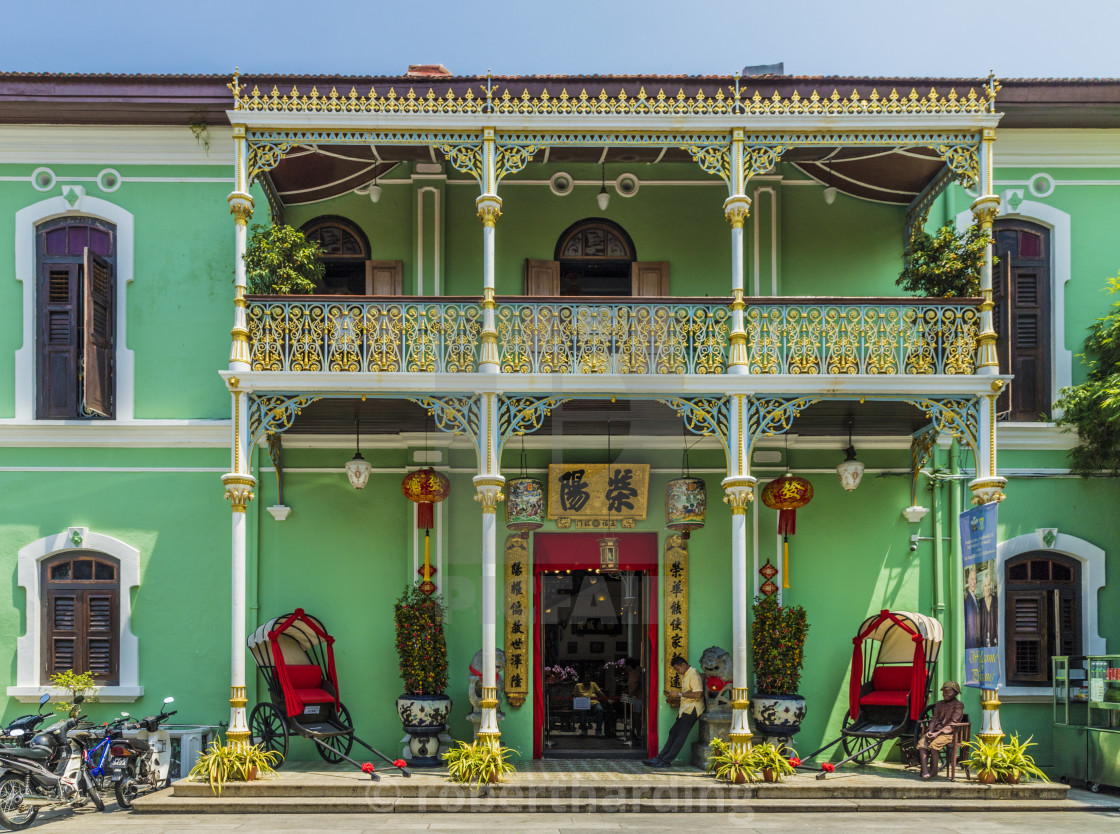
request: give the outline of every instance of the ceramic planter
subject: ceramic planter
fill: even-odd
[[[751,710],[757,732],[762,735],[773,737],[788,737],[797,733],[800,729],[806,713],[805,699],[800,695],[783,695],[755,694],[751,700]]]
[[[453,703],[451,698],[445,694],[427,695],[405,695],[397,697],[397,710],[405,731],[409,736],[409,747],[412,755],[411,764],[419,767],[436,766],[441,765],[439,734],[445,731],[448,717]]]
[[[976,781],[982,784],[994,784],[998,778],[997,774],[993,772],[984,773],[979,771],[976,775]]]
[[[777,774],[772,768],[763,768],[762,772],[763,782],[774,783],[778,782]]]

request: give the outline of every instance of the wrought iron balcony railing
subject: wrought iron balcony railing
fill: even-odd
[[[516,374],[720,374],[726,372],[731,322],[729,299],[667,299],[636,302],[594,299],[549,299],[499,298],[496,313],[500,370]],[[749,299],[745,313],[749,369],[754,374],[972,374],[980,319],[976,300],[833,299]],[[248,312],[253,369],[261,371],[427,373],[460,373],[477,371],[483,318],[478,300],[332,297],[249,297]]]

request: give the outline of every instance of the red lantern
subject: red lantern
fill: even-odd
[[[796,533],[796,509],[807,505],[813,497],[813,488],[810,482],[787,472],[783,476],[768,483],[762,492],[762,501],[769,508],[779,510],[778,533],[783,536],[783,557],[782,584],[784,588],[788,588],[788,537]]]
[[[434,525],[434,516],[433,505],[447,498],[450,488],[449,479],[444,475],[429,467],[409,472],[402,481],[402,492],[410,500],[418,504],[417,529],[431,529]]]

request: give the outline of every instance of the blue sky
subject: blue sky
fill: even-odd
[[[2,0],[4,23],[0,30],[0,71],[178,73],[275,72],[378,75],[403,73],[409,63],[443,63],[455,74],[513,74],[598,73],[729,74],[747,65],[784,62],[786,73],[804,75],[982,76],[993,68],[999,77],[1120,77],[1115,41],[1120,15],[1120,0],[1027,0],[987,4],[973,0],[940,0],[936,3],[901,0],[799,0],[795,2],[623,0],[563,0],[547,3],[497,1],[470,3],[443,0],[368,2],[274,0],[270,3],[197,0],[176,3],[123,0],[54,0],[50,3]]]

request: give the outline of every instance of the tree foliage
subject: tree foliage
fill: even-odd
[[[974,297],[980,294],[980,273],[991,237],[974,224],[962,232],[957,232],[953,226],[946,224],[932,235],[922,230],[914,236],[904,253],[904,265],[896,284],[908,292],[928,297]],[[999,259],[993,258],[994,265]]]
[[[752,608],[753,617],[751,647],[755,676],[755,692],[770,695],[792,695],[797,693],[804,660],[804,648],[809,626],[805,609],[800,606],[781,606],[775,596],[767,596],[756,601]]]
[[[1083,383],[1062,389],[1054,406],[1062,414],[1054,420],[1058,425],[1078,433],[1078,443],[1071,452],[1072,470],[1084,476],[1102,472],[1115,476],[1120,475],[1120,300],[1113,303],[1111,311],[1090,326],[1081,356],[1089,366],[1088,379]],[[1108,291],[1113,294],[1120,293],[1120,275],[1108,280]]]
[[[395,604],[396,641],[400,672],[408,695],[432,695],[444,693],[447,683],[447,654],[443,623],[443,610],[440,595],[427,596],[414,584],[406,587]]]
[[[255,224],[244,255],[249,293],[255,294],[312,294],[322,283],[325,268],[321,260],[322,252],[318,242],[308,240],[302,232],[288,225],[274,225],[266,228]]]

